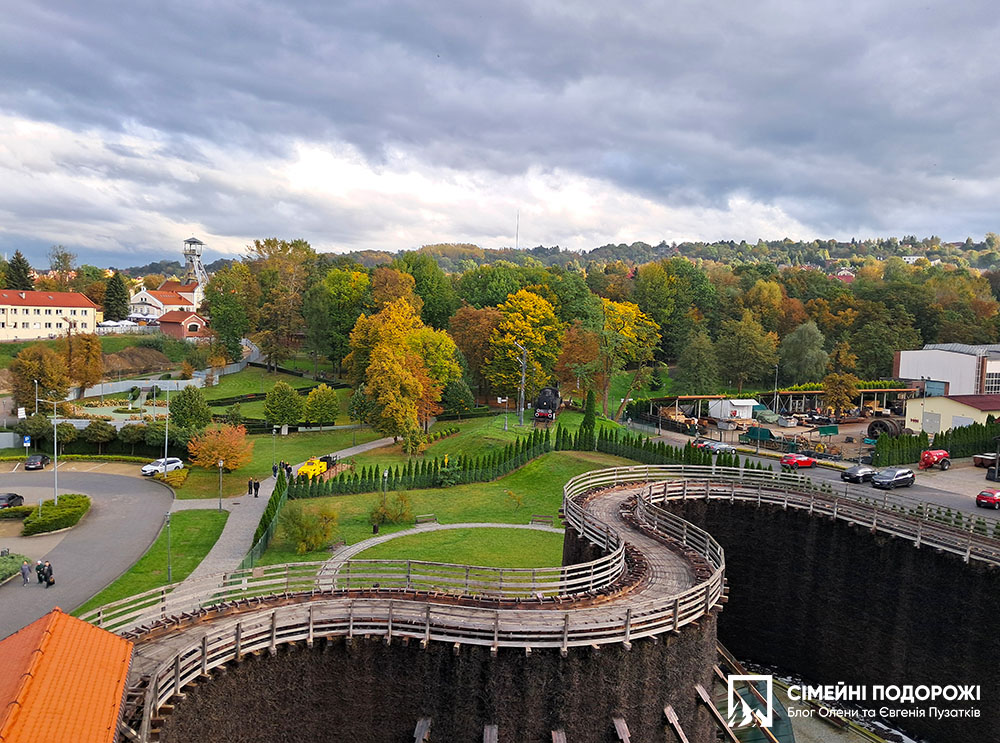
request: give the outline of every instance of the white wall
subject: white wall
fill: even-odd
[[[900,351],[899,376],[904,379],[919,380],[922,376],[934,380],[949,382],[948,395],[980,394],[975,384],[977,366],[980,362],[978,357],[967,354],[931,349],[931,350]]]

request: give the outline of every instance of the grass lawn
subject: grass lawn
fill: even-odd
[[[29,346],[41,343],[58,352],[65,341],[64,337],[55,339],[35,340],[0,344],[0,368],[7,368],[12,360],[20,351]],[[150,336],[135,334],[110,334],[101,337],[101,344],[103,353],[115,353],[129,347],[136,345],[139,340]]]
[[[433,562],[442,562],[485,567],[524,568],[560,566],[562,562],[563,535],[548,532],[516,529],[481,528],[446,530],[402,537],[375,546],[358,555],[356,559],[409,559]]]
[[[355,441],[359,444],[379,438],[378,434],[367,428],[309,433],[294,433],[283,437],[263,434],[247,436],[255,443],[251,463],[234,472],[223,474],[223,497],[237,496],[245,492],[247,480],[251,477],[262,479],[271,476],[272,456],[278,461],[284,460],[296,464],[302,462],[311,456],[316,456],[333,452],[352,446]],[[189,476],[183,486],[176,490],[176,496],[180,499],[205,498],[218,498],[218,471],[191,467]]]
[[[527,523],[532,514],[556,516],[561,503],[563,485],[571,477],[593,469],[634,464],[627,460],[596,452],[561,451],[545,454],[505,477],[489,483],[478,483],[447,488],[406,491],[413,514],[434,513],[442,523],[478,522],[501,523]],[[379,494],[358,494],[296,501],[308,510],[330,505],[339,515],[339,538],[351,545],[372,535],[369,514],[379,498]],[[329,552],[323,550],[297,555],[293,545],[287,542],[280,527],[276,537],[260,560],[260,564],[275,564],[299,561],[319,561],[329,558]],[[403,524],[382,526],[382,533],[397,531],[413,526],[411,521]],[[519,508],[508,490],[523,499]]]
[[[207,400],[212,400],[254,393],[268,393],[278,381],[284,381],[294,388],[308,387],[315,384],[314,380],[292,375],[269,373],[262,369],[254,367],[249,367],[242,371],[232,374],[222,376],[216,385],[203,390]]]
[[[266,419],[263,400],[259,400],[240,404],[240,412],[244,418],[259,419]],[[337,425],[346,425],[351,423],[347,410],[350,396],[352,390],[348,389],[340,389],[336,390],[340,404],[340,411],[337,418],[334,422]],[[225,410],[225,408],[214,408],[213,411],[217,413]]]
[[[516,414],[508,417],[508,431],[503,431],[504,417],[502,413],[497,416],[471,419],[464,421],[449,421],[433,424],[431,432],[456,427],[460,429],[458,433],[435,442],[427,447],[422,456],[430,458],[447,454],[451,457],[462,455],[477,456],[512,442],[518,438],[529,435],[534,428],[534,424],[528,421],[528,411],[526,411],[526,426],[518,426]],[[403,465],[409,458],[398,444],[369,451],[353,457],[357,466],[380,465]],[[557,424],[575,432],[584,418],[581,412],[564,410],[558,415]],[[599,417],[598,427],[618,428],[617,424]],[[551,428],[553,436],[556,428]]]
[[[183,580],[194,570],[214,545],[223,529],[229,514],[225,511],[209,510],[192,510],[172,513],[170,530],[172,581],[177,582]],[[76,614],[167,584],[167,547],[166,530],[163,529],[147,553],[124,574],[74,612]]]
[[[303,353],[298,353],[290,359],[281,362],[280,366],[284,368],[313,373],[314,368],[320,372],[326,372],[330,374],[334,373],[334,365],[328,358],[318,357],[315,368],[313,360],[309,354]]]

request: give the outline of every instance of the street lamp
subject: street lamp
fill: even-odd
[[[521,378],[519,391],[518,404],[519,425],[524,426],[525,390],[527,359],[527,349],[515,340],[512,339],[513,344],[522,352],[521,365]]]
[[[58,400],[42,400],[42,402],[50,402],[54,405],[53,416],[53,455],[54,495],[54,502],[57,507],[58,504],[58,447],[57,426],[58,422],[57,415],[57,410]],[[39,400],[36,396],[36,408]],[[41,513],[41,501],[38,508]]]
[[[218,510],[221,511],[222,509],[222,473],[224,464],[224,460],[221,459],[217,462],[219,474],[219,493]]]
[[[167,556],[167,580],[168,584],[172,582],[171,548],[170,523],[170,512],[167,512],[166,517]]]
[[[169,421],[170,416],[169,403],[169,387],[166,387],[167,397],[166,396],[167,404],[167,409],[165,425],[164,454],[164,461],[163,470],[165,476],[166,470],[168,454]],[[154,410],[154,416],[155,414],[155,408]]]
[[[272,426],[272,468],[276,462],[276,435],[278,430],[278,426]]]
[[[34,382],[35,388],[35,413],[37,416],[38,410],[38,386],[39,380],[35,378]]]

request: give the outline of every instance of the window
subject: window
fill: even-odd
[[[44,310],[46,315],[51,315],[52,313],[52,312],[51,308],[48,308]]]
[[[63,327],[63,323],[59,322],[61,323],[56,323],[56,328],[61,328]]]
[[[37,308],[35,308],[33,314],[35,315],[39,315],[41,314],[41,310]]]
[[[77,315],[77,310],[74,309],[70,311],[70,314],[74,316]]]
[[[1000,394],[1000,372],[986,372],[985,379],[984,394]]]
[[[22,322],[21,325],[22,328],[26,329],[29,327],[29,323],[27,322]]]
[[[1,321],[0,322],[0,328],[4,328],[6,327],[6,323]]]
[[[44,327],[48,329],[51,329],[52,325],[52,323],[50,322],[46,322]]]
[[[88,323],[84,322],[80,324],[82,328],[87,328],[87,324]]]
[[[17,314],[17,309],[15,308],[11,308],[11,314]]]

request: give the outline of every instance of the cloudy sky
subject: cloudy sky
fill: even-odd
[[[473,242],[489,248],[514,245],[516,213],[520,213],[520,244],[589,249],[610,242],[937,234],[950,241],[998,230],[1000,131],[996,44],[1000,9],[995,0],[952,2],[900,0],[675,0],[671,2],[407,2],[303,0],[121,1],[30,0],[5,4],[0,17],[0,251],[19,247],[40,264],[52,243],[66,244],[92,263],[128,265],[177,256],[182,239],[194,234],[210,245],[210,257],[237,253],[254,237],[303,237],[320,250],[403,249],[435,242]]]

